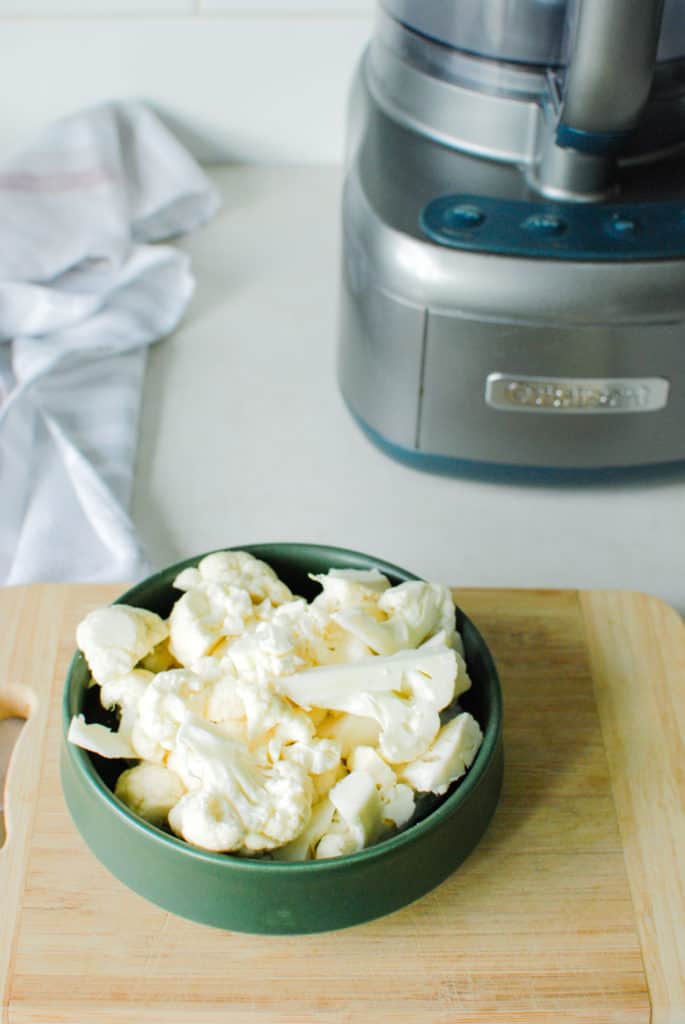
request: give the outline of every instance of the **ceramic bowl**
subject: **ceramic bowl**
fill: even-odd
[[[66,742],[66,734],[72,715],[84,712],[87,720],[107,722],[107,712],[100,707],[96,688],[88,688],[89,673],[84,657],[77,651],[71,662],[64,691],[61,777],[66,802],[76,826],[96,857],[121,881],[147,899],[176,914],[223,929],[266,934],[295,934],[340,929],[385,915],[421,897],[452,873],[479,842],[495,810],[502,782],[502,698],[496,668],[486,644],[473,624],[458,608],[457,626],[462,635],[472,688],[459,699],[462,706],[476,717],[484,733],[483,743],[469,772],[442,797],[421,796],[413,821],[400,832],[356,854],[326,860],[290,863],[239,857],[202,851],[139,818],[112,794],[113,785],[125,763],[108,761]],[[418,578],[409,572],[366,555],[334,547],[286,543],[236,546],[269,563],[294,592],[310,599],[320,590],[308,577],[309,572],[322,573],[331,568],[379,569],[394,583]],[[117,601],[147,608],[165,617],[180,594],[172,585],[178,571],[201,560],[198,556],[165,569],[124,593]]]

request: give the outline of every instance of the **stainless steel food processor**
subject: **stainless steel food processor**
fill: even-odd
[[[387,452],[430,469],[457,469],[467,463],[583,469],[645,465],[685,460],[685,2],[680,0],[382,0],[373,37],[360,63],[351,94],[343,205],[343,280],[340,311],[339,381],[346,402],[364,430]]]

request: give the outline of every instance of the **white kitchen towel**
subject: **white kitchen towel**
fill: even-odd
[[[147,345],[164,337],[176,326],[194,290],[188,256],[171,246],[151,244],[189,231],[206,221],[219,206],[217,194],[198,165],[150,110],[136,102],[107,103],[56,123],[0,169],[0,582],[135,580],[150,568],[128,513]]]

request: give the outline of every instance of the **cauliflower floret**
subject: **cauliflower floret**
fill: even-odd
[[[468,712],[463,712],[444,725],[429,748],[420,758],[402,767],[401,778],[410,784],[415,790],[443,795],[452,783],[462,776],[472,763],[479,749],[483,739],[481,730],[475,719]]]
[[[158,615],[145,609],[119,604],[95,610],[87,615],[78,626],[76,636],[78,647],[85,656],[94,679],[101,685],[128,673],[168,635],[168,626]]]
[[[364,608],[345,608],[333,614],[333,619],[344,629],[356,636],[378,654],[389,655],[408,648],[415,648],[438,631],[444,631],[449,646],[455,646],[455,608],[451,593],[445,586],[417,581],[408,581],[383,592],[378,600],[377,609],[387,617],[381,622]]]
[[[195,789],[185,794],[168,813],[169,825],[175,834],[195,846],[214,852],[230,852],[239,850],[243,846],[244,832],[243,823],[229,799],[219,792],[200,789]]]
[[[140,700],[154,676],[152,672],[141,669],[136,669],[128,673],[102,684],[100,691],[100,701],[103,707],[111,709],[116,706],[122,710],[129,709],[136,709]]]
[[[206,710],[206,716],[212,723],[221,723],[235,721],[242,721],[246,724],[246,715],[245,708],[236,676],[222,675],[214,681],[210,679],[205,680],[209,683]]]
[[[120,711],[120,720],[117,730],[113,731],[98,723],[86,724],[83,715],[75,716],[71,723],[68,738],[73,743],[107,758],[133,758],[138,756],[132,742],[132,733],[137,717],[139,702],[154,677],[152,673],[141,669],[135,669],[125,674],[102,684],[100,691],[100,701],[103,707],[110,709],[117,707]]]
[[[211,685],[208,692],[206,715],[208,720],[219,725],[222,731],[242,740],[253,751],[260,761],[274,763],[288,750],[291,757],[301,763],[324,764],[323,771],[333,765],[332,753],[328,746],[314,740],[315,726],[311,716],[276,693],[268,683],[259,683],[240,677],[224,676]]]
[[[298,861],[312,859],[318,844],[323,835],[330,829],[335,811],[335,807],[327,796],[317,802],[313,808],[309,822],[303,830],[293,841],[273,850],[273,859],[288,861]]]
[[[292,674],[302,667],[303,661],[296,653],[293,635],[285,622],[273,621],[261,622],[252,630],[229,644],[225,651],[225,658],[232,665],[236,675],[247,681],[262,684],[279,676]]]
[[[182,666],[192,667],[195,661],[210,653],[223,638],[230,636],[236,637],[242,634],[253,615],[252,604],[249,594],[244,590],[229,584],[209,582],[203,582],[185,594],[175,604],[169,620],[170,636],[169,651]]]
[[[106,758],[114,759],[121,758],[132,758],[136,755],[128,738],[119,734],[98,723],[86,723],[83,714],[72,716],[67,737],[70,742],[82,748]]]
[[[278,577],[273,569],[266,563],[243,551],[219,551],[208,555],[198,563],[197,568],[190,568],[181,572],[173,583],[176,588],[186,591],[197,588],[205,583],[214,583],[235,587],[245,590],[256,604],[268,599],[273,605],[279,605],[291,600],[293,596],[290,590]]]
[[[368,746],[359,746],[353,752],[348,761],[348,766],[351,771],[366,771],[373,779],[378,789],[382,805],[382,818],[385,825],[401,827],[411,818],[415,808],[415,799],[413,790],[407,785],[399,781],[394,771],[380,756],[376,750]]]
[[[117,734],[124,737],[130,742],[133,728],[137,718],[139,701],[154,677],[153,673],[142,669],[135,669],[129,673],[103,684],[100,690],[100,699],[102,706],[110,709],[116,707],[120,709],[120,720]]]
[[[339,746],[334,742],[328,739],[319,739],[313,738],[307,741],[297,741],[293,743],[282,745],[280,752],[281,756],[302,766],[307,773],[312,776],[319,776],[335,770],[342,760]]]
[[[310,574],[310,578],[322,585],[322,593],[317,596],[312,603],[312,608],[316,610],[323,608],[328,612],[335,611],[351,606],[375,606],[378,602],[380,595],[390,587],[390,581],[377,570],[331,569],[327,574]]]
[[[137,713],[131,732],[131,743],[139,756],[156,762],[163,761],[167,752],[174,749],[179,728],[189,713],[204,714],[207,701],[207,690],[205,682],[188,669],[174,669],[159,674],[150,682],[137,704]]]
[[[301,707],[321,707],[374,719],[380,725],[379,748],[384,758],[392,763],[413,760],[425,752],[440,728],[439,711],[447,706],[457,694],[457,664],[455,652],[446,646],[415,651],[404,651],[388,657],[379,656],[349,665],[315,668],[279,680],[280,690]]]
[[[177,746],[177,765],[184,758],[184,781],[190,790],[169,813],[169,822],[172,829],[188,841],[207,849],[228,851],[242,849],[253,851],[268,850],[291,841],[304,829],[310,818],[312,797],[311,783],[305,771],[294,762],[280,761],[268,768],[260,766],[245,746],[231,739],[198,717],[190,715],[179,730]]]
[[[380,731],[380,725],[375,719],[353,714],[333,714],[329,715],[319,728],[318,732],[320,736],[329,738],[335,741],[339,747],[343,758],[348,759],[357,746],[366,745],[375,747],[378,743]]]
[[[301,667],[313,667],[320,665],[358,660],[372,653],[368,646],[334,622],[325,606],[308,605],[301,597],[281,606],[273,611],[272,622],[276,625],[287,624],[294,646],[294,650],[300,661]]]
[[[133,811],[152,824],[158,826],[166,824],[169,811],[184,795],[185,789],[179,777],[167,768],[161,765],[143,762],[125,771],[119,776],[115,788],[115,795]]]
[[[376,841],[382,830],[382,810],[380,796],[373,777],[366,771],[352,771],[330,790],[328,797],[336,812],[330,825],[319,841],[316,847],[316,859],[322,859],[357,852]]]

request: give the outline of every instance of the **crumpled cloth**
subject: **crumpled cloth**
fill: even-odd
[[[219,208],[218,196],[199,166],[151,111],[137,102],[106,103],[56,123],[0,168],[0,583],[11,584],[39,581],[114,581],[138,578],[150,569],[128,512],[132,484],[147,347],[176,328],[195,286],[187,255],[168,245],[152,244],[198,228]]]

